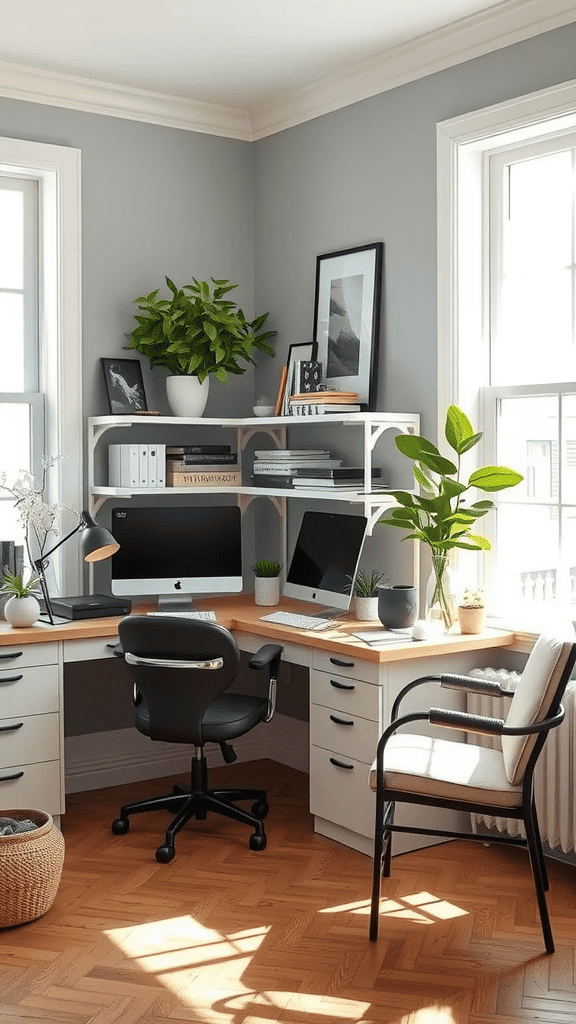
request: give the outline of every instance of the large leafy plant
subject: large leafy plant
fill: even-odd
[[[398,450],[413,462],[413,473],[421,493],[396,490],[390,492],[398,503],[379,522],[408,531],[405,539],[411,538],[423,542],[430,548],[436,584],[433,600],[438,601],[446,629],[452,624],[452,612],[445,586],[445,575],[450,551],[455,548],[471,550],[487,550],[492,546],[485,537],[474,532],[477,522],[496,507],[491,499],[471,500],[469,492],[475,489],[486,492],[495,492],[518,485],[524,477],[505,466],[484,466],[473,471],[465,482],[461,480],[461,457],[479,443],[483,433],[475,431],[464,412],[452,404],[447,411],[445,427],[446,440],[457,456],[456,461],[444,457],[435,445],[420,435],[399,435],[395,440]]]
[[[201,383],[211,374],[226,384],[229,374],[243,374],[248,367],[240,363],[254,363],[253,353],[263,351],[273,356],[274,351],[268,342],[277,332],[264,330],[267,312],[248,322],[243,311],[232,301],[224,297],[238,286],[225,279],[212,279],[212,284],[193,278],[193,283],[180,289],[166,276],[166,283],[171,294],[171,299],[159,298],[157,289],[134,300],[140,311],[136,316],[137,326],[130,335],[130,341],[126,348],[135,350],[149,359],[152,367],[159,366],[165,368],[173,375],[196,375]]]

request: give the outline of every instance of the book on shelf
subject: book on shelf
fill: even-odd
[[[281,414],[283,408],[287,378],[287,367],[285,364],[281,371],[276,398],[274,410],[274,415],[277,416]]]
[[[304,403],[335,404],[354,404],[358,402],[358,392],[353,392],[330,390],[323,390],[315,393],[305,392],[292,394],[289,400],[293,403]]]
[[[109,486],[135,489],[161,487],[165,487],[166,445],[153,444],[108,444],[108,474]]]
[[[239,469],[236,458],[232,463],[228,464],[212,463],[189,463],[182,460],[171,460],[166,462],[166,470],[167,474],[192,472],[210,472],[233,471]]]
[[[349,413],[362,411],[360,404],[331,404],[309,403],[304,402],[300,403],[290,404],[288,415],[295,416],[309,416],[340,413],[344,412]]]
[[[270,488],[293,488],[294,474],[269,473],[264,474],[252,474],[252,483],[254,486]]]
[[[238,470],[234,470],[216,471],[210,470],[205,472],[196,472],[192,471],[182,472],[168,472],[167,477],[167,486],[174,487],[193,487],[238,486],[242,484],[242,473]]]
[[[296,469],[308,467],[313,468],[329,467],[334,468],[341,465],[342,460],[336,459],[325,459],[315,461],[311,460],[306,461],[300,460],[295,460],[288,462],[268,463],[263,461],[254,463],[253,470],[254,474],[284,474],[289,475]]]
[[[355,478],[340,480],[332,480],[320,477],[303,479],[299,478],[293,478],[293,486],[300,491],[315,489],[343,490],[351,490],[366,493],[373,493],[376,491],[386,490],[387,488],[379,483],[373,484],[369,490],[365,491],[364,478]]]
[[[294,363],[293,393],[304,394],[308,394],[318,392],[322,385],[322,363],[316,360],[299,360]]]
[[[220,453],[220,454],[207,452],[189,453],[182,453],[167,451],[166,456],[167,461],[176,465],[203,466],[212,465],[216,466],[237,465],[237,452]]]
[[[317,469],[303,467],[298,473],[298,477],[302,479],[312,478],[317,479],[345,480],[347,479],[364,480],[364,472],[362,467],[350,466],[341,466],[333,468]],[[372,480],[381,476],[381,471],[380,467],[375,467],[371,469]]]
[[[231,451],[231,445],[184,445],[180,446],[168,445],[166,448],[167,455],[228,455]]]
[[[330,457],[330,450],[315,450],[307,449],[301,450],[291,449],[273,449],[271,450],[257,450],[254,453],[256,459],[277,460],[296,458],[311,458]]]

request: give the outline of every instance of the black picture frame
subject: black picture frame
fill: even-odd
[[[289,347],[286,365],[287,371],[283,405],[283,415],[288,414],[289,404],[289,399],[292,393],[293,378],[295,363],[302,360],[316,360],[318,347],[316,341],[302,343],[293,343]]]
[[[363,411],[374,411],[377,394],[378,353],[380,338],[380,312],[382,299],[384,242],[376,242],[317,256],[314,313],[314,339],[317,344],[317,358],[323,365],[324,381],[329,387],[358,393],[358,401]]]
[[[101,362],[106,388],[109,410],[110,415],[136,415],[147,411],[147,403],[140,361],[136,359],[126,359],[121,358],[101,358]]]

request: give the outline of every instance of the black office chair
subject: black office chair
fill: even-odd
[[[269,721],[274,711],[276,686],[282,650],[278,645],[265,645],[250,658],[250,668],[268,671],[268,696],[260,697],[228,692],[228,687],[240,676],[240,656],[236,641],[228,630],[213,622],[172,617],[153,617],[132,615],[119,622],[119,635],[127,667],[134,681],[135,724],[139,731],[153,740],[194,745],[190,787],[174,786],[171,794],[143,800],[123,806],[112,824],[113,834],[120,835],[129,832],[129,815],[164,808],[176,814],[166,832],[165,842],[156,851],[156,860],[165,864],[174,858],[174,837],[189,819],[205,820],[209,810],[249,824],[255,829],[249,840],[250,849],[265,850],[267,840],[262,822],[268,811],[266,792],[260,789],[221,788],[210,790],[204,748],[205,743],[218,743],[227,764],[237,759],[229,741],[246,733],[260,723]],[[251,812],[235,805],[240,800],[254,800]]]
[[[391,723],[380,738],[376,758],[369,775],[369,784],[376,792],[376,811],[370,927],[370,940],[376,941],[378,934],[381,876],[390,877],[392,833],[396,831],[485,842],[487,837],[483,834],[395,824],[394,818],[395,803],[400,802],[520,819],[524,825],[527,838],[489,835],[489,841],[528,848],[546,952],[555,952],[545,893],[548,882],[534,799],[533,782],[534,769],[550,729],[560,725],[565,715],[561,700],[576,662],[576,644],[572,630],[569,635],[540,635],[529,657],[516,690],[509,690],[495,681],[449,674],[424,676],[406,685],[395,700],[391,714]],[[452,689],[480,693],[511,700],[506,719],[494,719],[458,711],[433,708],[400,716],[400,705],[405,695],[422,683],[432,681]],[[502,738],[502,750],[441,739],[435,736],[403,733],[395,734],[400,727],[418,721],[428,721],[431,725]]]

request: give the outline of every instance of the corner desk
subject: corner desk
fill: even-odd
[[[234,634],[241,650],[253,653],[263,642],[274,641],[284,645],[283,661],[308,667],[310,682],[310,808],[317,832],[369,855],[372,851],[374,798],[367,781],[379,737],[389,719],[392,702],[403,685],[415,677],[441,671],[468,672],[473,667],[491,664],[493,649],[514,645],[515,633],[487,628],[481,635],[444,634],[439,640],[400,642],[377,649],[352,636],[355,630],[371,628],[348,613],[339,620],[341,625],[317,633],[265,622],[260,617],[277,609],[255,605],[252,594],[197,601],[199,607],[214,608],[219,622]],[[56,626],[41,623],[20,630],[0,622],[0,808],[38,808],[49,812],[58,824],[65,808],[63,681],[66,663],[112,658],[119,617],[110,617],[66,622]],[[401,840],[407,841],[404,850],[430,844],[430,837],[398,836],[395,852],[403,852]],[[284,598],[276,608],[308,612],[316,610]],[[133,612],[148,610],[135,606]]]

